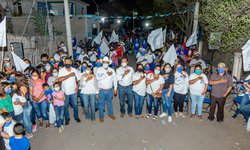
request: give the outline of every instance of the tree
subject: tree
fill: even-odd
[[[200,21],[203,28],[205,32],[206,37],[209,37],[210,33],[213,32],[221,32],[222,34],[222,44],[219,50],[221,52],[223,52],[232,53],[237,51],[241,51],[241,48],[250,37],[250,1],[248,0],[203,0],[201,4],[201,10]]]
[[[35,14],[34,12],[32,19],[32,23],[34,26],[35,33],[39,35],[48,35],[48,27],[47,16],[45,14],[44,15],[42,11],[38,11],[34,10]]]

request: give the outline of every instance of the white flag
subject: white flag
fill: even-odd
[[[101,44],[103,32],[102,30],[94,39],[92,42],[92,46],[94,45],[94,41],[96,44]]]
[[[173,43],[172,45],[168,50],[163,57],[163,61],[167,63],[171,64],[171,66],[174,66],[175,62],[175,61],[177,58],[177,54]]]
[[[167,41],[166,40],[166,29],[164,29],[162,33],[163,37],[163,42]]]
[[[113,42],[119,42],[119,38],[117,34],[116,35],[115,31],[113,31],[110,39],[109,44]]]
[[[193,45],[197,44],[197,32],[196,32],[192,33],[192,34],[189,38],[186,43],[186,47],[189,47]]]
[[[172,40],[175,39],[175,35],[173,31],[171,29],[170,34],[170,36]]]
[[[155,50],[163,47],[163,39],[162,28],[158,28],[160,29],[153,30],[148,36],[147,42],[148,42],[151,47],[152,51],[153,51]]]
[[[102,42],[101,46],[100,44],[100,50],[103,55],[105,55],[109,52],[109,48],[105,42]]]
[[[6,17],[4,17],[4,19],[0,24],[0,47],[6,47],[7,46],[6,43]]]
[[[29,68],[29,65],[25,63],[22,59],[13,52],[11,52],[11,53],[13,57],[14,64],[17,72],[18,71],[24,72],[24,71],[28,66]]]
[[[109,44],[106,38],[104,37],[103,36],[102,42],[104,42],[107,46]]]
[[[243,63],[243,67],[244,71],[250,71],[250,38],[248,41],[242,48]]]

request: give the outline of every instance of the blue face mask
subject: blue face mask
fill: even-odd
[[[7,127],[12,124],[12,121],[8,121],[10,122],[5,122],[4,127]]]
[[[183,70],[182,66],[181,68],[180,66],[178,69],[177,67],[177,72],[181,73]]]
[[[225,71],[225,69],[223,68],[218,68],[218,70],[217,70],[219,74],[226,72]]]
[[[13,89],[7,89],[6,92],[7,94],[11,94],[12,90]]]
[[[83,66],[81,67],[82,71],[84,71],[88,68],[85,66]]]
[[[150,69],[149,65],[148,67],[147,65],[145,68],[145,71],[149,71]]]
[[[55,64],[55,61],[50,61],[50,64],[53,65]]]
[[[16,79],[12,77],[10,77],[9,80],[11,83],[15,82]]]
[[[140,51],[141,55],[145,55],[145,52],[141,52]]]
[[[96,65],[97,67],[101,67],[102,64],[99,62],[97,62]]]
[[[50,70],[52,68],[49,66],[45,66],[45,70]]]

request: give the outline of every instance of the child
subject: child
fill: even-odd
[[[23,107],[25,106],[26,102],[26,101],[25,97],[21,96],[21,95],[18,89],[19,89],[18,85],[16,83],[12,83],[12,99],[14,110],[14,120],[17,122],[22,123],[23,121]]]
[[[11,148],[11,150],[30,150],[30,143],[27,137],[23,136],[25,135],[25,130],[23,125],[19,123],[15,124],[13,129],[15,136],[10,137],[9,143]]]
[[[49,104],[51,104],[53,99],[52,92],[53,94],[53,89],[52,91],[47,83],[45,83],[44,82],[43,87],[45,93],[47,105],[48,112],[49,110]]]
[[[15,120],[14,122],[11,116],[8,112],[5,112],[1,114],[1,115],[5,121],[5,123],[3,127],[3,132],[5,132],[9,137],[13,136],[13,128],[15,124]],[[10,150],[11,148],[9,144],[9,140],[8,138],[4,138],[5,146],[7,150]]]
[[[53,97],[54,108],[56,113],[56,124],[59,131],[59,133],[63,133],[62,132],[64,129],[63,125],[64,121],[64,107],[65,95],[63,91],[61,90],[60,89],[60,84],[61,83],[58,82],[54,83],[53,88],[54,86],[54,92],[52,93]]]

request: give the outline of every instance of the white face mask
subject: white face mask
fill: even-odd
[[[154,70],[154,72],[156,75],[160,74],[160,70]]]
[[[168,67],[164,68],[165,72],[168,73],[171,71],[171,68],[166,68]]]
[[[88,74],[91,72],[88,70],[85,71],[87,75]]]
[[[122,67],[126,67],[127,65],[128,64],[123,62],[121,63]]]
[[[103,64],[103,68],[105,68],[105,69],[109,67],[109,65],[105,63]]]

